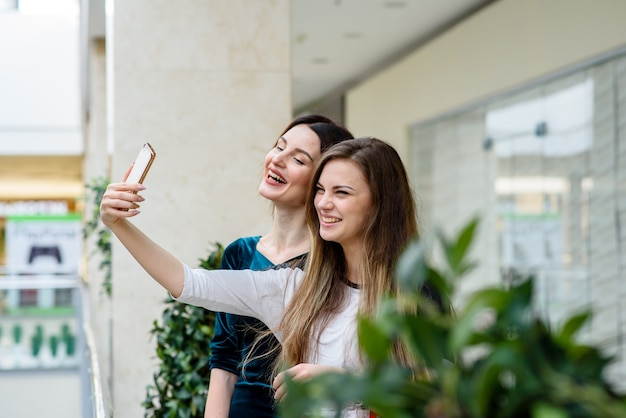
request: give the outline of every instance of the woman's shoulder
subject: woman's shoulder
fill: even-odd
[[[258,243],[261,236],[249,236],[247,237],[242,237],[238,238],[230,243],[224,250],[224,254],[233,253],[240,254],[253,254],[256,250],[257,243]]]
[[[247,248],[250,249],[255,250],[256,246],[262,236],[258,235],[257,236],[253,236],[241,237],[236,239],[229,244],[225,249],[225,251],[237,249]]]
[[[248,268],[256,253],[256,246],[261,236],[249,236],[239,238],[230,243],[224,250],[222,257],[222,268],[237,269]]]

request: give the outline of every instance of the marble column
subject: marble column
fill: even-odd
[[[113,34],[107,34],[108,43],[113,39],[111,62],[113,140],[112,175],[114,180],[121,178],[144,142],[151,142],[158,155],[146,180],[142,213],[132,221],[152,238],[189,265],[196,266],[216,241],[226,244],[238,236],[263,233],[269,228],[271,208],[257,193],[263,158],[282,128],[291,120],[290,29],[290,2],[286,0],[199,0],[172,2],[160,0],[125,0],[114,3]],[[155,341],[149,334],[152,322],[160,317],[167,294],[138,265],[115,239],[113,245],[113,361],[112,394],[116,418],[130,418],[144,415],[141,403],[155,367]]]

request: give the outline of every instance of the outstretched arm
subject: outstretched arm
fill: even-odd
[[[109,184],[102,198],[100,209],[100,215],[103,222],[122,243],[148,274],[152,277],[175,297],[180,297],[184,286],[184,268],[182,263],[175,257],[153,241],[127,219],[139,214],[139,202],[145,201],[138,193],[146,189],[142,184],[120,182]]]

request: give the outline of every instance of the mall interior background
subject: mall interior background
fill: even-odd
[[[437,227],[451,234],[477,213],[482,218],[473,253],[480,266],[465,279],[457,303],[476,288],[513,279],[530,272],[537,276],[537,310],[555,323],[572,311],[591,306],[595,315],[580,337],[597,344],[617,358],[608,376],[620,386],[626,381],[626,362],[624,290],[626,190],[626,25],[626,3],[619,0],[501,0],[492,2],[358,83],[317,102],[294,109],[291,100],[290,1],[189,1],[182,4],[137,0],[111,3],[105,22],[79,13],[64,30],[56,18],[31,16],[29,22],[48,21],[47,39],[75,42],[74,52],[52,46],[21,72],[33,74],[28,86],[4,79],[0,87],[33,99],[10,104],[0,101],[0,260],[3,267],[0,321],[0,416],[37,416],[44,404],[49,417],[87,416],[99,406],[121,418],[142,416],[141,404],[154,367],[154,341],[148,334],[153,320],[160,316],[166,292],[154,284],[115,241],[113,245],[112,297],[102,295],[102,277],[93,237],[83,242],[79,228],[94,210],[85,198],[84,184],[101,175],[119,179],[144,140],[153,143],[159,155],[146,183],[146,203],[136,223],[190,265],[206,254],[211,244],[267,229],[270,208],[256,195],[258,165],[275,135],[295,113],[328,111],[358,136],[374,135],[395,145],[408,166],[419,203],[423,235],[428,238]],[[71,179],[62,190],[45,183],[14,180],[10,172],[27,165],[43,170],[51,164]],[[14,361],[15,323],[22,321],[22,349],[30,353],[43,324],[45,359]],[[93,398],[93,381],[77,371],[96,358],[104,407]],[[12,52],[7,31],[25,28],[0,13],[0,53]],[[62,264],[53,246],[80,253],[74,264]],[[37,97],[38,83],[59,85],[50,98]],[[47,142],[70,144],[53,155],[45,153]],[[42,231],[57,238],[49,242],[29,242]],[[63,356],[52,356],[50,338],[55,337]],[[82,10],[103,6],[103,2],[82,2]],[[32,151],[20,151],[19,144],[37,144]],[[41,119],[32,118],[39,106],[44,108]],[[58,399],[64,399],[62,410],[54,411]],[[12,256],[33,263],[9,262]]]

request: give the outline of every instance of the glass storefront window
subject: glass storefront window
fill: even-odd
[[[411,128],[411,155],[410,168],[426,232],[440,226],[450,233],[478,213],[481,217],[480,233],[473,252],[481,265],[464,283],[457,301],[462,304],[465,292],[487,285],[534,276],[536,310],[557,327],[566,316],[586,308],[592,308],[593,318],[580,336],[618,359],[611,370],[613,380],[626,389],[626,312],[626,289],[622,284],[626,275],[626,229],[622,226],[626,220],[626,87],[626,57],[621,55],[548,81],[537,83],[444,117],[417,124]]]

